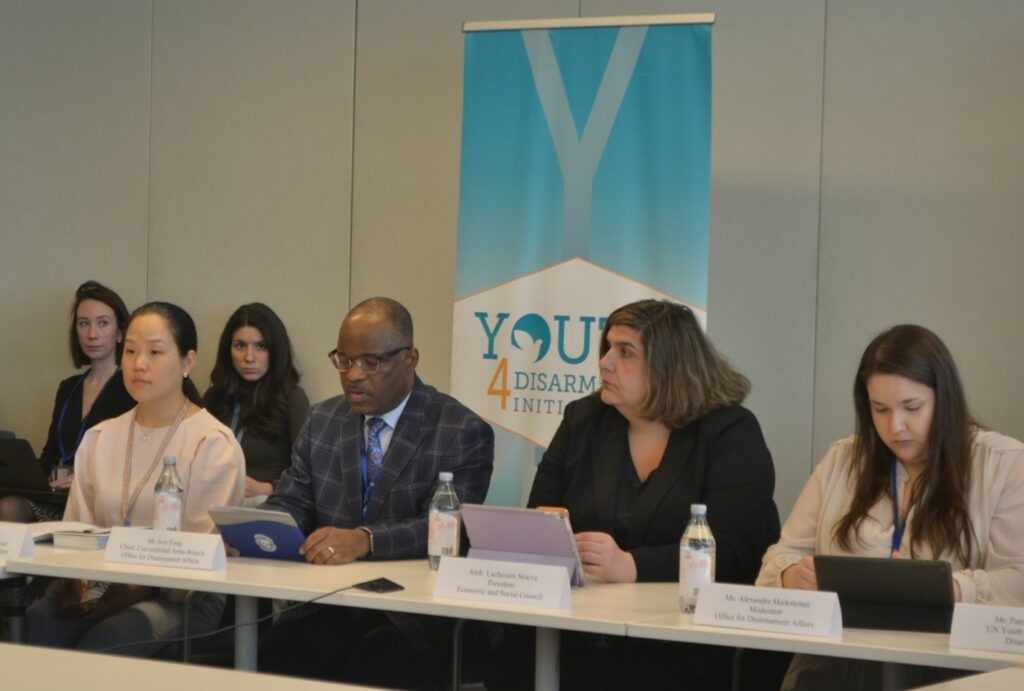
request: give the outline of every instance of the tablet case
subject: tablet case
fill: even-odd
[[[226,543],[238,550],[241,556],[302,561],[303,559],[298,550],[305,540],[305,536],[299,528],[291,515],[286,512],[249,507],[220,506],[209,509],[209,514],[217,526]]]
[[[951,567],[948,562],[927,560],[875,558],[846,556],[815,556],[814,561],[819,590],[836,592],[839,598],[844,627],[950,633],[954,598]]]
[[[585,585],[585,578],[567,512],[560,510],[530,509],[473,504],[462,504],[461,509],[462,518],[471,545],[468,556],[474,558],[564,566],[569,572],[571,585],[577,587]]]

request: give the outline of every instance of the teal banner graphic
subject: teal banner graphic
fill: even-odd
[[[498,433],[496,468],[488,503],[522,505],[529,491],[536,460],[557,429],[565,404],[599,389],[598,352],[605,317],[617,306],[650,296],[685,302],[706,320],[710,177],[711,95],[711,24],[658,24],[635,26],[485,31],[466,34],[458,249],[453,338],[452,393],[491,422]]]

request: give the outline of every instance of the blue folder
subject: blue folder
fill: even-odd
[[[231,506],[221,506],[210,508],[209,513],[227,544],[238,550],[241,556],[302,561],[303,557],[299,553],[299,548],[305,540],[305,536],[299,528],[291,515],[284,511],[268,510],[258,508]]]

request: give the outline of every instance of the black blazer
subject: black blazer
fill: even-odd
[[[627,544],[618,545],[633,555],[639,581],[672,581],[678,578],[680,539],[690,518],[690,503],[705,503],[708,507],[708,520],[716,542],[716,581],[753,584],[766,548],[777,541],[780,533],[778,513],[773,501],[774,467],[757,421],[752,413],[738,404],[714,410],[672,432],[661,465],[650,475],[634,509]],[[629,461],[628,424],[624,417],[594,394],[567,405],[563,421],[540,463],[527,505],[565,506],[569,511],[574,532],[597,531],[614,534],[615,509],[622,464]]]
[[[126,391],[122,370],[116,371],[98,396],[84,421],[82,417],[82,397],[81,384],[89,370],[84,373],[78,374],[61,381],[55,400],[47,439],[39,459],[45,473],[49,473],[53,466],[60,462],[60,443],[63,442],[65,452],[69,454],[72,461],[80,439],[79,434],[104,420],[119,416],[135,407],[136,403]],[[64,417],[61,425],[61,414],[64,410]]]

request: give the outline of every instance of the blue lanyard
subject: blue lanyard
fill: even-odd
[[[366,442],[360,444],[360,466],[363,485],[362,508],[362,517],[365,519],[368,509],[368,504],[374,488],[375,483],[379,476],[380,469],[379,465],[375,467],[372,473],[370,472],[366,447]]]
[[[240,444],[245,434],[245,429],[238,430],[238,425],[240,417],[240,402],[236,402],[234,406],[232,418],[231,422],[229,426],[232,432],[235,433],[236,439]]]
[[[59,453],[58,464],[63,464],[72,459],[88,426],[87,423],[97,403],[103,395],[112,380],[121,371],[119,366],[104,385],[89,411],[83,418],[76,436],[73,449],[68,454],[64,444],[62,432],[65,418],[69,404],[81,387],[82,383],[91,369],[82,374],[78,379],[71,393],[64,401],[59,415],[56,433]]]
[[[891,547],[891,555],[895,556],[899,551],[906,526],[907,521],[905,518],[901,523],[901,511],[898,497],[897,476],[897,461],[893,458],[891,470],[892,494],[894,517],[894,526]]]

